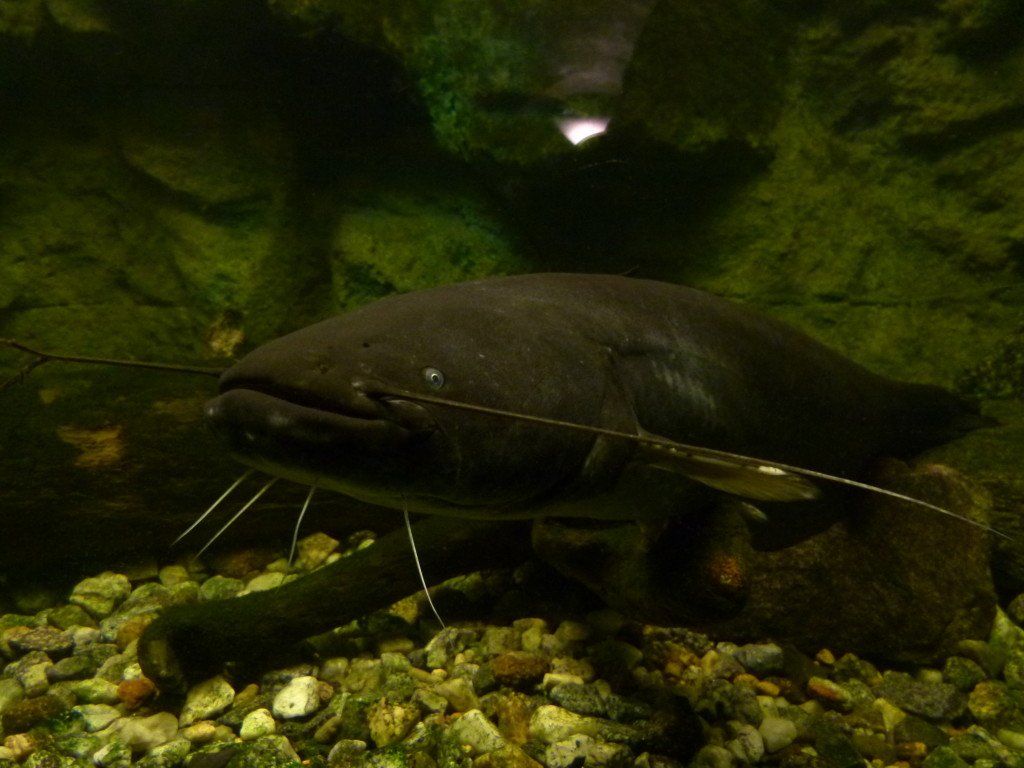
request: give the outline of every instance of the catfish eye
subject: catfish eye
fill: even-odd
[[[425,367],[422,371],[423,378],[429,388],[436,391],[441,389],[445,384],[446,380],[443,372],[436,368],[432,367]]]

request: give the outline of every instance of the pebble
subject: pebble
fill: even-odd
[[[757,728],[763,740],[764,750],[769,753],[774,753],[788,746],[796,740],[798,733],[796,725],[790,720],[780,717],[765,717]]]
[[[883,674],[881,684],[876,688],[875,693],[907,711],[933,720],[958,718],[965,711],[967,700],[963,693],[949,683],[938,683],[915,680],[906,672],[888,671]]]
[[[119,720],[113,725],[114,730],[122,741],[135,752],[145,752],[168,742],[176,736],[178,729],[178,718],[168,712],[161,712],[148,717],[130,717]]]
[[[93,754],[92,760],[100,768],[126,768],[131,764],[132,754],[131,748],[119,738],[115,738],[106,745],[102,747]]]
[[[329,556],[338,549],[340,542],[326,534],[318,532],[299,540],[297,544],[297,555],[296,566],[301,570],[313,570],[326,562]]]
[[[322,662],[269,673],[237,695],[225,678],[212,678],[190,689],[180,717],[153,711],[155,686],[140,673],[134,640],[161,604],[240,591],[242,581],[222,576],[195,582],[183,566],[167,566],[131,591],[117,574],[102,574],[75,587],[76,603],[45,608],[38,616],[0,616],[0,649],[12,659],[0,677],[0,722],[6,734],[4,750],[30,768],[72,768],[69,758],[103,768],[149,768],[222,768],[226,763],[286,765],[300,748],[305,759],[326,760],[325,768],[428,768],[542,768],[570,768],[584,764],[593,768],[733,768],[767,762],[793,768],[819,763],[826,768],[860,768],[866,761],[879,766],[903,762],[928,768],[1024,766],[1024,634],[1005,614],[997,618],[990,641],[968,643],[936,669],[889,673],[858,657],[820,652],[816,663],[772,643],[714,644],[698,634],[675,628],[641,627],[621,619],[562,621],[553,632],[542,618],[522,618],[507,626],[466,626],[445,629],[422,648],[416,641],[419,608],[415,599],[358,627],[363,634],[343,637]],[[705,737],[686,733],[686,714],[669,726],[667,701],[647,694],[648,687],[689,700],[706,725]],[[303,569],[327,560],[337,542],[313,535]],[[801,687],[785,675],[801,666],[813,675]],[[453,752],[437,755],[438,730]],[[244,578],[281,580],[280,570]],[[50,727],[73,723],[69,732],[46,735]],[[486,579],[463,580],[476,591],[486,588]],[[623,697],[618,682],[625,680],[633,694]]]
[[[81,718],[86,731],[90,733],[104,729],[116,720],[121,717],[121,712],[114,707],[107,704],[82,704],[72,708]]]
[[[187,726],[200,720],[212,718],[222,713],[232,704],[235,694],[233,687],[221,676],[215,676],[192,687],[188,692],[179,718],[181,726]]]
[[[452,724],[452,734],[461,744],[471,747],[476,754],[484,754],[492,752],[504,746],[507,742],[495,725],[478,709],[473,709],[465,713]]]
[[[10,636],[9,643],[11,648],[23,653],[34,651],[39,651],[44,653],[52,659],[66,655],[73,649],[74,645],[71,635],[66,631],[48,626],[28,628],[23,632]]]
[[[632,765],[634,756],[628,747],[622,744],[612,744],[600,742],[589,736],[582,735],[550,744],[544,751],[544,765],[548,768],[574,768],[585,765],[600,768],[604,766],[625,768]]]
[[[243,720],[239,730],[239,737],[244,740],[250,740],[274,733],[276,730],[276,722],[272,713],[267,708],[259,708],[247,714]]]
[[[219,575],[215,575],[204,581],[199,588],[199,599],[205,602],[220,599],[224,599],[236,596],[241,592],[244,587],[244,582],[240,579]]]
[[[370,736],[377,747],[384,747],[399,741],[409,733],[420,718],[419,708],[412,705],[389,702],[385,699],[381,699],[370,707],[368,714],[368,728]]]
[[[92,704],[114,704],[120,701],[118,694],[118,686],[108,680],[96,678],[71,682],[71,689],[80,702]]]
[[[272,705],[273,714],[282,719],[293,719],[305,717],[315,712],[320,706],[320,694],[319,681],[313,676],[300,676],[292,679],[275,695]]]
[[[762,758],[766,750],[765,742],[759,730],[750,724],[740,724],[732,730],[735,730],[735,735],[725,745],[739,760],[745,763],[756,763]]]
[[[94,577],[88,578],[78,583],[73,589],[69,598],[69,602],[82,608],[95,618],[101,619],[109,616],[120,603],[127,598],[131,591],[130,581],[124,575],[110,572],[106,572]]]
[[[782,673],[784,664],[784,654],[781,647],[773,643],[764,643],[762,644],[749,644],[741,646],[733,653],[734,658],[748,671],[757,675],[766,675]]]

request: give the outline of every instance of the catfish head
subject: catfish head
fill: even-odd
[[[602,355],[557,324],[557,319],[539,315],[527,324],[482,300],[477,294],[438,289],[382,299],[357,311],[316,324],[262,345],[224,373],[220,380],[220,395],[206,405],[206,415],[240,461],[267,473],[389,507],[460,516],[528,516],[530,509],[579,480],[588,461],[610,452],[597,449],[600,438],[533,423],[522,423],[410,399],[402,393],[444,398],[592,424],[603,418],[607,399]]]

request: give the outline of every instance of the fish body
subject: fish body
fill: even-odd
[[[274,475],[336,491],[375,504],[417,512],[479,518],[565,516],[640,520],[675,514],[720,493],[773,499],[771,477],[754,479],[767,490],[751,492],[741,475],[716,478],[713,460],[707,472],[658,445],[445,406],[443,399],[657,440],[664,439],[847,477],[860,477],[876,456],[910,454],[979,425],[971,406],[940,387],[899,382],[875,374],[790,327],[710,294],[673,284],[608,275],[534,274],[479,280],[388,297],[269,342],[250,353],[221,376],[220,395],[207,404],[206,414],[240,461]]]

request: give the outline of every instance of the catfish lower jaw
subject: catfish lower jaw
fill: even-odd
[[[424,409],[409,403],[397,407],[375,402],[373,415],[351,414],[304,405],[251,389],[239,388],[226,391],[206,404],[204,412],[213,430],[225,439],[232,453],[243,462],[269,472],[269,467],[290,468],[292,472],[276,471],[272,473],[291,477],[296,469],[303,475],[319,475],[337,469],[339,462],[363,461],[368,456],[390,454],[433,433],[432,423]]]

